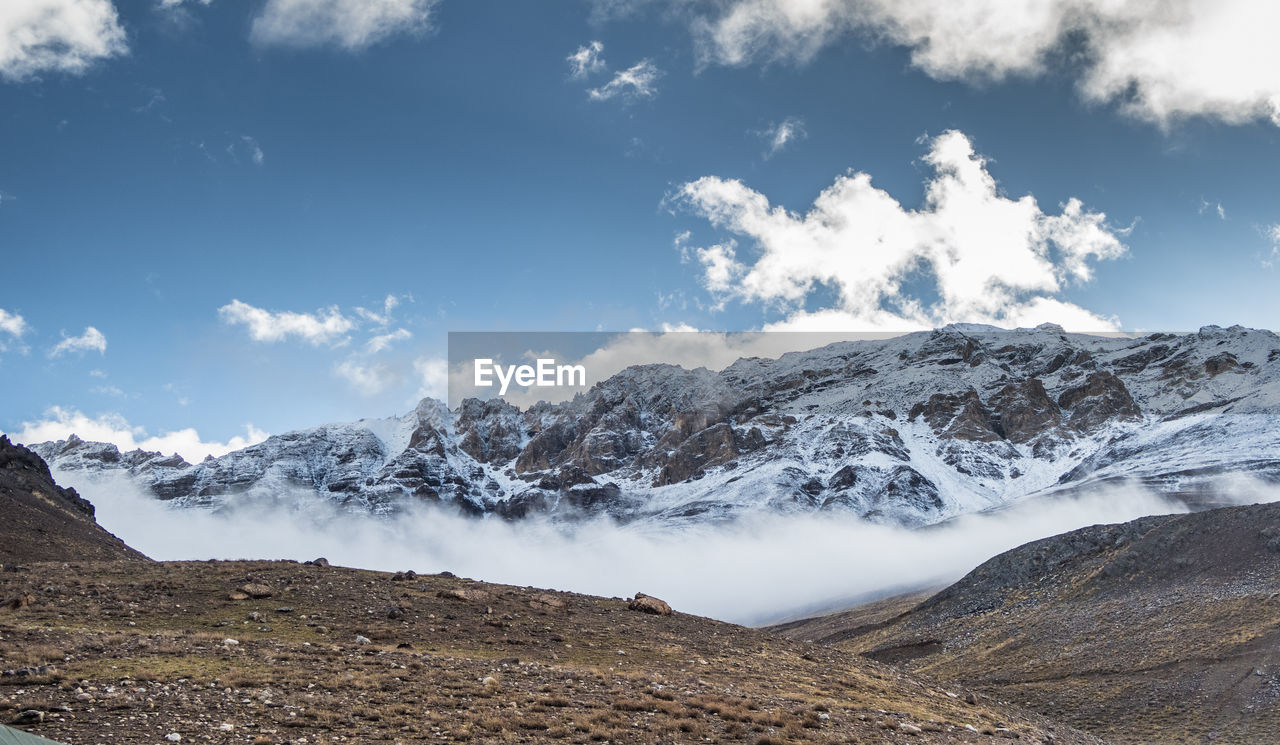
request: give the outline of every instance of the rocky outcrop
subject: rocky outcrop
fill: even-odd
[[[56,484],[45,461],[33,451],[10,442],[6,436],[0,436],[0,564],[35,561],[146,560],[145,556],[129,547],[97,524],[93,505],[78,494],[75,489],[63,488]]]
[[[1058,407],[1068,412],[1067,425],[1077,432],[1091,432],[1111,421],[1131,421],[1140,418],[1141,411],[1121,379],[1109,371],[1099,371],[1089,375],[1083,384],[1067,389],[1058,398]]]

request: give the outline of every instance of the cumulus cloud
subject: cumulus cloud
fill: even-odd
[[[439,0],[269,0],[252,22],[251,39],[257,44],[308,47],[333,45],[350,51],[358,51],[398,34],[423,32],[430,28],[432,13]]]
[[[46,72],[82,74],[92,63],[127,53],[126,34],[120,23],[116,9],[111,0],[7,0],[0,4],[0,78],[12,82],[27,80]]]
[[[570,66],[570,77],[574,79],[584,79],[590,75],[605,70],[606,66],[603,56],[604,44],[599,41],[591,41],[570,55],[566,59]]]
[[[1162,2],[1115,2],[1111,0],[1050,0],[1013,6],[1000,0],[960,0],[952,3],[929,0],[733,0],[725,2],[679,4],[690,11],[699,58],[705,64],[743,65],[755,61],[807,62],[825,47],[855,33],[910,49],[912,64],[935,79],[980,82],[1035,76],[1060,67],[1072,44],[1080,47],[1069,63],[1077,75],[1080,94],[1090,102],[1114,102],[1131,115],[1163,125],[1188,116],[1204,116],[1235,124],[1267,118],[1280,125],[1280,45],[1276,45],[1274,29],[1280,26],[1280,5],[1243,0],[1166,0]]]
[[[96,351],[104,355],[107,347],[106,337],[95,327],[88,326],[80,336],[66,336],[65,331],[61,341],[49,350],[48,354],[49,358],[56,358],[68,353],[77,353],[82,354],[88,351]]]
[[[702,266],[704,286],[716,296],[779,306],[792,312],[788,320],[773,327],[798,330],[879,329],[900,331],[955,322],[981,322],[1016,327],[1052,321],[1073,329],[1098,331],[1115,328],[1115,322],[1055,297],[1070,283],[1090,280],[1095,260],[1116,258],[1127,251],[1101,212],[1090,212],[1074,197],[1056,214],[1046,214],[1031,195],[1015,199],[1005,196],[964,133],[949,131],[933,139],[924,160],[935,172],[925,185],[924,204],[911,210],[872,184],[870,174],[850,171],[821,193],[808,213],[801,215],[770,204],[766,197],[737,180],[706,177],[682,185],[669,197],[674,204],[709,221],[716,228],[753,241],[752,254],[745,257],[733,239],[690,251]],[[822,289],[834,292],[835,304],[819,311],[802,311],[804,302]],[[932,279],[936,299],[910,294],[905,285],[924,276]]]
[[[791,144],[808,136],[804,126],[804,120],[798,117],[790,116],[782,121],[760,130],[756,134],[764,140],[767,146],[765,157],[767,158],[777,154]]]
[[[663,73],[650,60],[644,59],[627,69],[616,72],[613,78],[605,85],[587,90],[589,97],[593,100],[602,101],[616,98],[626,101],[655,97],[658,91],[656,85]]]
[[[218,313],[225,323],[246,326],[252,340],[264,342],[279,342],[295,336],[315,346],[339,341],[355,327],[355,322],[344,316],[335,305],[310,314],[290,311],[271,311],[252,306],[235,298],[231,303],[218,309]]]
[[[1266,268],[1273,268],[1280,257],[1280,223],[1265,226],[1263,230],[1265,236],[1271,243],[1270,253],[1262,260],[1262,265]]]
[[[18,431],[9,433],[10,438],[16,442],[31,444],[65,439],[74,434],[84,440],[106,442],[116,445],[122,452],[137,449],[179,454],[189,462],[198,462],[208,455],[218,456],[264,441],[268,435],[249,424],[245,424],[245,435],[232,437],[227,442],[203,441],[193,427],[148,436],[145,428],[132,426],[119,413],[106,413],[92,418],[77,410],[52,407],[45,412],[42,420],[22,422]]]

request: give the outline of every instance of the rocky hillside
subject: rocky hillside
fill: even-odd
[[[125,469],[158,498],[207,507],[238,499],[325,499],[361,510],[392,512],[406,503],[429,502],[508,517],[610,515],[620,520],[699,521],[726,519],[759,509],[779,512],[844,511],[877,521],[920,526],[1034,495],[1050,495],[1112,481],[1135,481],[1202,507],[1218,504],[1216,479],[1226,473],[1280,482],[1280,338],[1268,331],[1212,327],[1185,335],[1157,334],[1136,338],[1069,334],[1054,326],[1009,331],[966,324],[882,340],[839,343],[774,359],[745,358],[719,372],[654,364],[628,368],[570,402],[519,409],[502,401],[466,400],[455,412],[427,399],[406,417],[333,425],[276,436],[258,445],[195,465],[160,453],[120,453],[113,446],[71,439],[32,446],[62,472]]]
[[[838,646],[945,682],[968,685],[1120,743],[1272,743],[1280,741],[1280,503],[1212,510],[1195,514],[1154,517],[1117,525],[1096,526],[1031,543],[987,561],[958,582],[902,614],[865,623],[868,614],[852,614],[840,630],[830,618],[790,624],[778,631],[794,639],[826,639]]]
[[[0,564],[10,565],[34,561],[73,561],[146,558],[98,525],[94,518],[94,507],[74,490],[61,488],[55,483],[45,462],[28,448],[14,445],[4,435],[0,437]]]
[[[1103,741],[960,688],[930,683],[852,654],[675,612],[656,599],[622,600],[480,583],[445,575],[386,574],[339,568],[317,563],[253,562],[33,565],[27,571],[0,574],[0,597],[28,596],[24,606],[0,612],[0,718],[32,731],[68,743],[492,743],[850,743],[1044,743],[1098,745]]]

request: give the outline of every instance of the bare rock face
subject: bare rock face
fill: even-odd
[[[518,456],[523,446],[524,426],[522,414],[516,407],[500,399],[487,400],[467,399],[462,404],[457,414],[458,447],[480,463],[505,463]]]
[[[629,602],[628,609],[635,611],[654,615],[667,616],[672,615],[673,612],[669,604],[657,598],[646,595],[642,593],[636,593],[635,598]]]
[[[1089,375],[1083,384],[1064,391],[1058,398],[1058,406],[1064,411],[1068,412],[1067,425],[1077,431],[1084,432],[1092,431],[1113,420],[1133,420],[1141,417],[1141,412],[1121,379],[1109,371],[1099,371]]]
[[[1057,404],[1048,394],[1042,382],[1035,377],[1018,384],[1009,384],[994,396],[991,403],[995,419],[995,429],[1012,443],[1024,443],[1061,424],[1061,413]]]
[[[990,442],[1002,439],[1000,434],[991,427],[992,413],[984,404],[976,391],[970,389],[960,393],[934,394],[924,403],[912,407],[908,414],[909,421],[921,416],[941,436],[945,438],[982,442]]]

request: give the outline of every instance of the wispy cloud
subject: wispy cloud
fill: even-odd
[[[588,76],[606,70],[606,64],[603,57],[604,44],[599,41],[591,41],[566,58],[570,66],[570,77],[574,79],[584,79]]]
[[[104,355],[108,344],[106,337],[95,327],[90,326],[85,328],[84,332],[78,336],[67,336],[64,331],[62,340],[48,351],[48,356],[53,359],[69,353],[82,354],[89,351],[96,351]]]
[[[782,121],[757,131],[756,134],[765,141],[767,148],[765,154],[766,158],[774,156],[793,143],[807,137],[803,119],[795,116],[788,116]]]
[[[433,11],[438,0],[274,0],[269,0],[252,22],[251,39],[257,44],[301,47],[334,46],[350,51],[358,51],[398,34],[420,33],[430,29]]]
[[[412,338],[412,333],[402,327],[395,330],[395,331],[383,334],[375,335],[366,342],[365,349],[368,354],[377,354],[391,347],[394,343]]]
[[[602,101],[616,98],[627,102],[656,96],[658,91],[656,85],[663,73],[650,60],[644,59],[627,69],[616,72],[613,78],[605,85],[587,90],[589,97],[593,100]]]
[[[29,80],[45,73],[81,74],[96,62],[127,53],[126,33],[120,23],[116,9],[111,0],[6,0],[0,7],[0,78],[14,83]]]
[[[330,344],[341,340],[356,326],[355,322],[343,315],[335,305],[312,313],[304,313],[289,311],[272,311],[252,306],[234,298],[230,303],[218,309],[219,315],[226,324],[246,326],[252,340],[270,343],[283,341],[290,338],[297,338],[314,345]]]

